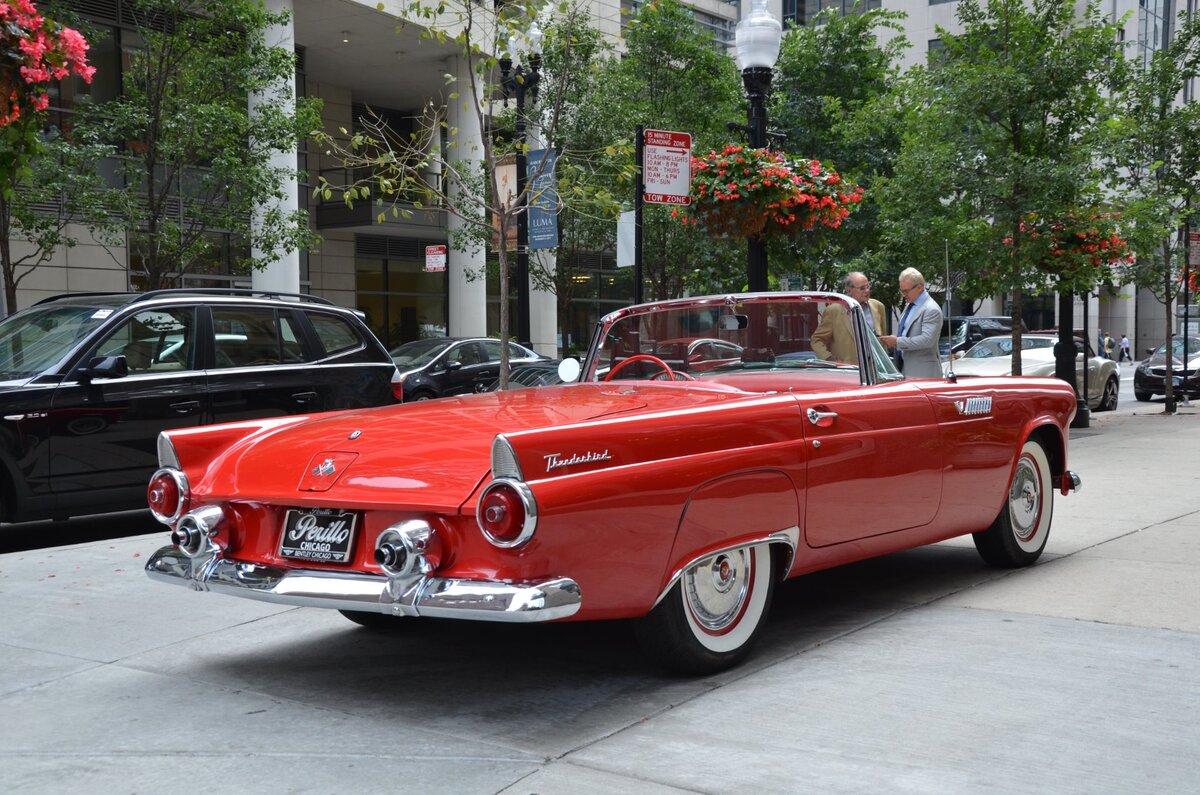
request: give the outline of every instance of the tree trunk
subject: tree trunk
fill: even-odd
[[[1164,353],[1165,364],[1164,377],[1165,405],[1164,413],[1172,415],[1175,411],[1175,400],[1173,384],[1173,297],[1178,294],[1175,288],[1172,270],[1172,262],[1170,241],[1166,240],[1163,244],[1163,257],[1164,290],[1163,301],[1165,326]]]

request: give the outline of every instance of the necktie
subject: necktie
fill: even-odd
[[[907,330],[907,323],[914,307],[914,304],[909,303],[906,307],[901,317],[899,325],[899,336],[904,336]]]

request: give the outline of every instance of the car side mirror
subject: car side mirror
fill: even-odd
[[[965,351],[961,350],[954,353],[953,358],[957,360],[957,359],[961,359],[965,357]]]
[[[122,378],[127,376],[129,372],[127,360],[124,355],[103,357],[95,357],[91,359],[86,367],[80,371],[80,380],[89,381],[94,378]]]
[[[446,364],[446,370],[450,372],[457,371],[463,367],[462,361],[455,361],[451,361]]]
[[[1147,355],[1153,355],[1155,351],[1154,347],[1149,347],[1145,349],[1145,351]]]
[[[578,378],[582,369],[580,360],[576,357],[571,356],[563,359],[558,365],[557,372],[560,379],[563,383],[574,383]]]

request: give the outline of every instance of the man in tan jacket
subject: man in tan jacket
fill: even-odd
[[[857,354],[850,316],[841,304],[828,304],[818,326],[811,336],[811,346],[819,359],[857,363]],[[860,272],[851,272],[845,277],[844,288],[845,293],[858,301],[868,327],[878,336],[884,334],[884,308],[881,302],[870,298],[870,282],[867,276]]]

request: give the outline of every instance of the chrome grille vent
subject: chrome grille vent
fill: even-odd
[[[511,445],[503,435],[497,435],[493,441],[491,453],[491,465],[493,478],[508,478],[518,480],[524,480],[514,451]]]

